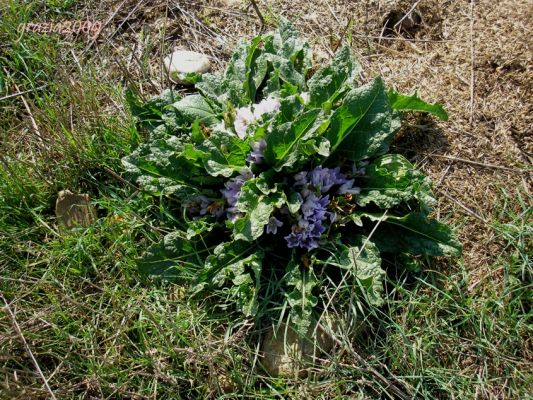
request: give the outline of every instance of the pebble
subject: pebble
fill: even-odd
[[[202,74],[209,71],[211,68],[211,63],[208,57],[204,54],[192,51],[182,50],[175,50],[174,52],[165,57],[164,62],[165,67],[171,78],[179,83],[188,83],[185,78],[185,75],[189,73],[195,73]]]

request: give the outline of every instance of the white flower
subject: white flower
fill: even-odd
[[[339,187],[338,192],[340,194],[350,194],[354,195],[355,194],[359,194],[362,190],[358,187],[353,186],[354,182],[354,179],[352,179],[347,181]]]
[[[224,121],[220,121],[219,123],[212,127],[213,130],[218,131],[224,131],[225,129],[225,125]]]
[[[310,98],[310,96],[308,92],[302,92],[300,95],[300,96],[303,100],[306,105],[309,102]]]
[[[236,110],[236,117],[234,125],[237,136],[241,139],[245,139],[248,125],[256,120],[255,119],[250,107],[242,107]]]
[[[275,111],[279,110],[280,106],[280,101],[274,98],[270,97],[266,99],[264,99],[259,103],[254,106],[254,113],[253,113],[255,118],[258,119],[264,114]]]

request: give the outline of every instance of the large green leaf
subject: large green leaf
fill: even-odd
[[[223,76],[212,74],[203,74],[200,82],[198,82],[195,86],[209,103],[213,109],[219,110],[222,109],[226,110],[228,107],[228,102],[235,106],[239,106],[249,103],[243,87],[243,80],[233,80]]]
[[[327,262],[340,268],[351,272],[352,276],[356,279],[358,286],[367,302],[372,305],[379,306],[383,304],[383,300],[382,296],[383,290],[383,280],[385,273],[381,266],[381,259],[378,247],[364,236],[355,236],[353,245],[349,246],[341,245],[338,249],[337,254],[331,256]]]
[[[314,308],[318,302],[318,298],[312,293],[314,289],[319,283],[312,267],[303,269],[292,259],[287,266],[287,272],[285,278],[287,283],[288,289],[285,295],[286,300],[290,308],[290,317],[292,322],[295,326],[297,332],[302,336],[306,334],[312,321],[312,313]]]
[[[280,170],[284,166],[289,166],[295,163],[299,157],[299,147],[302,143],[301,140],[314,125],[320,112],[320,109],[314,109],[304,113],[298,117],[293,122],[289,122],[273,127],[272,131],[266,138],[267,145],[265,151],[264,156],[267,163],[273,166],[276,170]]]
[[[149,99],[148,101],[144,102],[139,99],[129,87],[126,91],[126,100],[133,116],[137,118],[143,127],[151,131],[164,122],[164,118],[167,113],[169,113],[168,106],[180,99],[181,97],[177,92],[171,89],[166,89],[160,94]],[[175,113],[171,113],[174,118],[176,118]]]
[[[239,171],[246,166],[246,158],[250,151],[250,145],[237,137],[226,134],[228,133],[214,131],[208,139],[204,141],[201,147],[203,163],[207,172],[213,176],[219,176],[230,177],[234,172]]]
[[[331,105],[344,91],[352,89],[350,87],[356,80],[361,69],[359,65],[353,56],[349,47],[344,46],[336,53],[330,64],[319,69],[307,83],[310,97],[309,104],[310,107],[323,107],[326,103]]]
[[[392,108],[399,111],[418,111],[431,113],[444,121],[448,121],[448,115],[441,104],[438,103],[430,104],[419,98],[417,93],[410,95],[404,95],[396,92],[392,89],[390,89],[387,94]]]
[[[138,269],[142,275],[164,279],[173,279],[180,278],[191,279],[198,266],[191,261],[195,255],[196,251],[192,243],[184,238],[181,232],[176,231],[166,235],[160,243],[150,246],[143,255],[137,262]]]
[[[244,215],[235,221],[233,232],[235,240],[239,240],[252,241],[259,238],[264,232],[264,228],[268,223],[274,209],[281,207],[285,202],[285,196],[283,192],[278,193],[274,191],[267,193],[256,185],[262,178],[256,178],[245,183],[241,189],[241,193],[236,206]]]
[[[260,36],[253,39],[248,49],[248,54],[245,61],[246,77],[244,84],[244,88],[251,103],[256,103],[256,93],[266,75],[268,67],[267,58],[263,55],[264,51],[260,46],[263,44],[264,38]]]
[[[332,115],[329,127],[325,134],[331,144],[332,154],[337,149],[337,154],[353,161],[357,161],[386,153],[395,133],[400,126],[401,122],[398,112],[394,111],[390,106],[382,80],[378,77],[368,84],[352,90],[346,96],[341,106]]]
[[[204,97],[198,94],[187,96],[175,103],[173,105],[180,114],[191,123],[197,120],[207,125],[215,125],[219,123],[220,119],[216,115],[209,103],[205,99]]]
[[[279,90],[284,82],[295,87],[298,91],[302,91],[305,86],[305,76],[311,64],[311,54],[309,45],[305,40],[301,39],[298,33],[292,24],[286,20],[282,19],[277,30],[274,33],[272,40],[265,42],[265,55],[271,66],[269,70],[269,78],[263,94],[266,95],[271,94]]]
[[[398,154],[387,154],[376,159],[366,167],[366,172],[364,181],[364,185],[361,189],[361,193],[356,198],[357,204],[363,207],[372,202],[383,209],[391,208],[401,203],[415,198],[422,202],[426,210],[430,206],[435,202],[431,192],[431,187],[429,179],[420,172],[404,157]]]
[[[247,257],[239,259],[234,262],[226,264],[216,273],[212,279],[211,284],[220,288],[226,286],[224,290],[237,305],[241,311],[246,316],[253,316],[257,311],[258,305],[257,300],[260,287],[260,282],[262,262],[264,254],[261,250],[256,252]]]
[[[415,255],[444,256],[459,256],[463,247],[454,235],[450,227],[433,219],[429,219],[424,213],[410,213],[404,216],[384,215],[386,216],[366,213],[361,213],[361,217],[368,218],[374,221],[382,220],[371,238],[371,240],[379,246],[381,252],[402,253],[407,253]]]
[[[184,151],[185,146],[176,137],[170,136],[164,139],[155,140],[141,146],[133,153],[121,160],[128,174],[137,180],[142,189],[157,195],[196,191],[207,185],[216,185],[221,180],[206,174],[202,164],[185,156]]]

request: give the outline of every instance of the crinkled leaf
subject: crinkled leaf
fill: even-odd
[[[260,280],[263,255],[263,251],[256,251],[254,254],[223,266],[213,277],[211,283],[214,286],[220,288],[226,286],[224,291],[228,293],[232,301],[234,301],[245,316],[253,316],[257,311],[258,306],[257,302],[260,285]]]
[[[228,102],[236,106],[247,104],[247,101],[243,87],[242,81],[238,80],[228,79],[227,77],[213,74],[204,74],[201,81],[196,84],[195,86],[209,103],[214,110],[219,110],[226,106]]]
[[[300,210],[302,203],[302,199],[300,195],[295,191],[290,191],[289,195],[287,197],[287,205],[288,209],[291,214],[295,214]]]
[[[390,89],[387,94],[390,103],[393,109],[400,111],[414,111],[427,112],[432,114],[444,121],[448,121],[448,115],[441,104],[438,103],[430,104],[419,98],[416,92],[412,95],[405,95],[398,93],[392,89]]]
[[[166,116],[171,115],[174,121],[176,120],[176,113],[169,111],[168,106],[172,104],[181,98],[179,94],[171,89],[166,89],[159,95],[155,96],[144,102],[139,99],[129,87],[126,91],[126,100],[133,116],[138,119],[143,127],[151,131],[163,124]]]
[[[192,220],[187,222],[187,230],[185,234],[185,239],[189,240],[197,236],[201,236],[202,234],[207,233],[218,225],[212,221],[207,220],[203,219],[198,219],[196,220]]]
[[[361,192],[356,198],[357,204],[363,207],[372,202],[383,209],[391,208],[403,202],[406,202],[414,198],[419,200],[423,200],[425,207],[429,207],[435,201],[431,193],[431,187],[429,179],[420,172],[404,157],[398,154],[388,154],[378,158],[366,167],[366,174]]]
[[[220,180],[205,173],[203,166],[199,162],[189,159],[184,153],[185,146],[176,137],[170,136],[164,139],[155,140],[141,146],[129,156],[123,158],[122,162],[128,174],[136,179],[142,189],[155,194],[171,194],[179,192],[189,193],[201,190],[201,186],[218,184]]]
[[[278,29],[274,33],[272,41],[266,42],[264,46],[267,58],[271,65],[270,74],[266,87],[267,89],[265,94],[270,94],[278,90],[283,82],[293,85],[300,91],[304,90],[305,82],[305,76],[311,64],[311,57],[309,45],[305,40],[301,39],[298,33],[290,22],[281,19]]]
[[[372,305],[379,306],[383,304],[383,280],[385,273],[381,266],[381,259],[378,247],[373,243],[362,236],[356,236],[352,246],[341,245],[338,253],[332,256],[328,259],[328,263],[351,272],[353,277],[357,280],[358,286],[368,303]]]
[[[382,252],[401,253],[409,253],[415,255],[444,256],[456,256],[460,255],[462,248],[461,243],[458,241],[450,227],[433,219],[429,219],[424,213],[410,213],[402,217],[391,215],[381,215],[366,213],[361,213],[361,216],[376,221],[382,220],[372,237],[371,240],[376,243]]]
[[[344,46],[336,53],[330,64],[319,69],[307,83],[310,98],[309,103],[309,107],[322,107],[326,103],[332,104],[344,91],[349,90],[351,85],[356,81],[361,68],[353,56],[351,50],[348,46]]]
[[[382,80],[378,77],[368,84],[352,90],[346,96],[341,107],[337,108],[331,118],[331,122],[325,134],[331,144],[331,151],[352,161],[357,161],[386,153],[395,133],[400,126],[401,121],[398,113],[391,108],[387,98]]]
[[[253,39],[248,49],[248,53],[245,62],[246,74],[246,78],[244,82],[244,88],[251,103],[256,103],[256,92],[259,87],[265,78],[268,67],[267,58],[263,55],[264,51],[260,46],[263,42],[264,38],[260,36]]]
[[[285,197],[283,193],[274,193],[266,194],[258,188],[256,183],[258,179],[254,179],[245,183],[241,189],[241,193],[236,206],[244,215],[235,221],[233,232],[235,240],[240,240],[251,241],[260,237],[264,232],[264,228],[268,223],[271,216],[275,208],[281,207],[285,202]]]
[[[287,273],[286,277],[288,289],[285,295],[286,300],[290,308],[290,317],[293,324],[295,325],[297,333],[303,336],[307,333],[309,327],[312,321],[312,311],[318,302],[318,298],[312,292],[319,282],[312,267],[303,269],[292,259],[287,266]]]
[[[265,151],[264,156],[267,163],[273,166],[276,170],[280,170],[284,166],[289,166],[293,164],[298,160],[300,140],[304,137],[307,132],[315,123],[320,112],[320,109],[313,109],[299,116],[296,120],[274,127],[272,131],[266,138],[267,145]]]
[[[181,232],[172,232],[164,237],[160,243],[150,246],[143,255],[137,262],[139,272],[143,275],[151,277],[157,277],[162,279],[191,278],[196,268],[195,264],[189,261],[195,256],[196,250],[190,241],[181,237]]]
[[[195,95],[190,95],[173,104],[173,107],[187,120],[191,123],[197,120],[205,124],[210,126],[218,124],[220,120],[210,105],[203,96],[197,94]]]
[[[250,148],[249,144],[241,140],[235,136],[231,136],[223,132],[214,132],[208,139],[204,141],[201,147],[203,152],[202,158],[206,171],[213,176],[219,176],[230,177],[234,172],[239,171],[246,166],[246,158],[250,152]]]

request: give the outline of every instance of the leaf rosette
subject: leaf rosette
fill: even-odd
[[[445,121],[448,117],[440,104],[427,104],[416,95],[408,96],[387,89],[379,76],[364,85],[359,83],[361,69],[348,47],[341,48],[330,62],[310,76],[311,56],[309,46],[288,22],[282,21],[277,31],[239,44],[223,73],[203,75],[196,84],[197,93],[180,98],[169,90],[143,104],[128,94],[132,110],[150,134],[148,140],[123,161],[127,170],[145,192],[166,197],[180,210],[175,214],[183,229],[173,232],[149,249],[139,263],[140,272],[169,279],[183,279],[189,281],[194,295],[216,288],[250,317],[261,309],[288,308],[293,321],[305,333],[314,310],[324,304],[319,288],[337,277],[335,270],[348,274],[358,283],[358,294],[367,304],[376,306],[382,304],[383,276],[382,257],[392,254],[424,256],[451,256],[460,254],[461,247],[450,228],[429,217],[434,200],[430,181],[403,156],[388,153],[405,111],[428,112]]]

